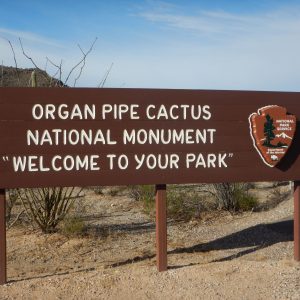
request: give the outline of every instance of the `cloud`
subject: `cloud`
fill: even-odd
[[[155,9],[148,11],[140,12],[138,15],[148,21],[159,24],[168,28],[183,30],[200,35],[209,36],[214,39],[217,37],[236,37],[242,37],[245,35],[260,34],[284,34],[293,32],[296,33],[300,33],[300,6],[288,9],[284,9],[275,11],[262,12],[254,14],[235,14],[223,11],[208,11],[203,10],[198,13],[194,13],[189,15],[175,12],[163,12],[160,10]]]
[[[151,48],[152,54],[157,52],[157,59],[149,63],[150,68],[147,73],[151,74],[151,69],[156,68],[155,82],[164,82],[170,86],[172,81],[174,87],[183,88],[243,89],[280,90],[300,90],[300,61],[299,57],[300,49],[300,6],[287,6],[280,9],[253,13],[234,13],[217,10],[202,10],[198,12],[194,10],[184,14],[178,9],[171,9],[167,11],[158,10],[154,8],[139,12],[139,17],[154,25],[162,36],[160,49]],[[149,75],[149,83],[153,76]]]
[[[5,28],[1,28],[0,26],[0,36],[9,39],[13,37],[14,38],[21,38],[22,40],[37,44],[41,44],[53,47],[62,48],[64,48],[63,44],[60,42],[54,40],[31,32],[16,30]]]
[[[201,33],[219,33],[224,30],[222,30],[218,24],[213,24],[213,26],[212,27],[210,23],[203,19],[198,17],[187,16],[167,14],[157,13],[145,12],[147,13],[142,13],[139,15],[143,17],[147,20],[154,22],[158,22],[163,23],[171,27],[182,29],[197,31]]]

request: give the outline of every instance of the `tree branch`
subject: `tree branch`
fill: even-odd
[[[105,74],[103,78],[100,83],[99,82],[98,88],[103,88],[110,73],[113,66],[113,62]]]
[[[18,221],[20,217],[25,211],[25,209],[23,209],[17,216],[14,220],[14,221],[11,222],[7,227],[7,229],[9,229]]]
[[[89,49],[86,53],[81,50],[83,49],[81,49],[79,45],[79,47],[83,54],[83,56],[81,60],[76,64],[74,65],[67,76],[65,81],[64,84],[65,85],[66,85],[71,75],[76,69],[79,66],[84,62],[85,65],[86,56],[87,57],[92,50],[97,40],[97,36],[91,45]]]
[[[3,61],[2,59],[1,70],[1,87],[3,87],[3,83],[4,71]]]
[[[62,86],[61,81],[62,83],[62,60],[61,60],[59,65],[56,64],[51,60],[47,57],[46,56],[46,60],[57,69],[56,73],[51,77],[51,81],[52,83],[52,79],[53,77],[54,79],[59,72],[59,79],[58,77],[59,82],[59,84],[58,82],[59,86]]]
[[[19,42],[22,50],[23,55],[29,60],[31,61],[31,62],[37,70],[42,71],[40,67],[38,67],[38,66],[35,62],[24,50],[23,44],[22,43],[21,38],[19,38]],[[50,82],[49,77],[50,76],[46,76],[43,71],[42,73],[41,71],[42,76],[49,82]]]
[[[13,45],[12,45],[11,41],[5,38],[5,40],[9,43],[11,50],[13,54],[13,56],[15,67],[15,71],[18,79],[18,83],[20,86],[20,78],[18,68],[16,57]]]

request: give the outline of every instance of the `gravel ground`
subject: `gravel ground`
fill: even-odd
[[[43,235],[37,231],[31,231],[16,227],[8,230],[8,284],[0,288],[0,299],[221,299],[300,299],[300,264],[293,260],[293,240],[292,225],[293,204],[291,196],[270,211],[246,213],[235,215],[224,213],[217,218],[204,218],[200,221],[192,221],[188,223],[180,223],[168,222],[168,262],[169,268],[167,272],[157,273],[155,265],[155,226],[151,219],[143,214],[137,203],[125,196],[113,197],[96,196],[92,193],[88,193],[85,198],[85,205],[89,208],[86,218],[94,232],[93,236],[81,238],[69,238],[60,234]],[[262,188],[261,197],[268,197],[268,191]]]

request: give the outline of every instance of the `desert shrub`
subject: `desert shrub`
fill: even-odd
[[[104,194],[103,189],[103,187],[101,186],[97,186],[92,188],[95,194],[99,195],[103,195]]]
[[[5,210],[6,216],[6,223],[8,226],[11,221],[12,217],[12,213],[13,209],[15,206],[18,199],[18,197],[17,193],[15,189],[11,189],[9,190],[8,191],[8,197],[6,197],[6,212]]]
[[[212,184],[212,193],[216,200],[217,204],[220,209],[224,209],[230,211],[247,210],[251,210],[255,208],[258,204],[257,200],[254,196],[249,194],[249,188],[247,184],[237,183],[223,183],[219,184]]]
[[[109,187],[108,194],[113,197],[117,196],[119,192],[119,188],[117,187],[111,187],[110,189]]]
[[[198,192],[191,189],[183,189],[179,186],[171,186],[167,191],[167,209],[168,217],[173,219],[180,220],[191,220],[189,219],[200,217],[200,213],[205,210],[206,210],[205,205],[206,202],[203,195]]]
[[[226,183],[222,183],[220,184],[213,184],[212,187],[212,193],[215,197],[217,204],[220,209],[233,210],[237,209],[236,208],[236,197],[234,196],[234,192],[236,189],[236,184]]]
[[[131,185],[127,187],[129,192],[129,197],[130,197],[135,200],[137,201],[141,200],[142,186],[138,185]]]
[[[277,184],[277,187],[273,187],[269,192],[269,197],[267,197],[266,201],[260,202],[256,209],[256,211],[262,211],[269,210],[274,208],[289,197],[291,193],[291,191],[288,186],[285,186]]]
[[[32,224],[36,224],[44,233],[47,233],[55,231],[59,223],[64,219],[71,208],[75,200],[79,195],[83,189],[67,188],[60,187],[58,188],[50,188],[46,188],[30,189],[18,189],[18,195],[24,207],[26,212],[30,219]]]
[[[85,224],[83,220],[78,216],[72,216],[64,219],[62,223],[61,230],[62,233],[68,236],[79,236],[84,234],[85,228]]]
[[[14,225],[19,220],[21,216],[24,212],[24,209],[19,209],[18,205],[16,205],[21,203],[18,203],[18,194],[17,189],[9,189],[7,194],[8,194],[6,198],[6,210],[5,214],[6,218],[6,225],[8,229]]]
[[[237,189],[237,191],[235,193],[236,200],[237,202],[236,206],[236,210],[243,211],[249,211],[254,209],[258,206],[258,202],[257,198],[253,195],[252,196],[249,192],[242,189]]]
[[[87,215],[87,212],[91,210],[91,207],[87,204],[81,201],[80,197],[76,199],[74,197],[74,200],[70,208],[70,210],[64,219],[63,219],[58,227],[60,232],[65,235],[70,237],[75,236],[82,236],[87,234],[87,226],[84,220],[85,220],[85,216]]]
[[[272,188],[270,191],[270,196],[272,201],[278,204],[291,194],[291,189],[288,187],[287,186],[285,187],[281,185],[277,185],[277,187]]]
[[[141,185],[137,188],[139,189],[140,197],[139,195],[141,201],[143,202],[143,206],[144,212],[151,215],[154,213],[155,209],[155,187],[152,185]]]
[[[167,214],[169,218],[179,220],[188,220],[195,217],[199,217],[201,211],[205,209],[205,201],[204,196],[199,194],[196,190],[190,189],[185,189],[180,186],[176,185],[169,185],[167,188]],[[155,187],[152,185],[141,185],[137,186],[132,186],[130,192],[131,197],[138,201],[142,201],[143,205],[144,212],[152,216],[155,214]]]

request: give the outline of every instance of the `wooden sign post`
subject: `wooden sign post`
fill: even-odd
[[[295,181],[295,259],[300,260],[299,182],[300,178],[300,93],[294,92],[221,91],[197,90],[129,89],[102,89],[80,88],[57,89],[53,88],[0,88],[0,190],[0,282],[6,282],[5,193],[3,188],[34,188],[56,186],[73,186],[156,185],[156,226],[157,266],[159,271],[167,270],[167,247],[166,184],[278,181]]]
[[[0,189],[0,284],[2,285],[6,283],[7,282],[7,278],[6,249],[6,202],[5,189]]]
[[[166,185],[159,184],[161,185],[156,185],[156,250],[157,268],[159,272],[167,270],[167,204],[166,189]]]
[[[300,261],[300,181],[295,181],[294,184],[294,258],[296,261]]]

